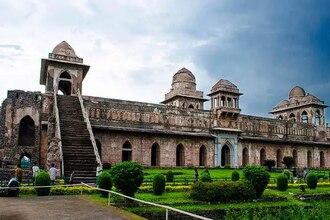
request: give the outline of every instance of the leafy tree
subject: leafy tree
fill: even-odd
[[[119,191],[128,196],[134,197],[135,192],[136,192],[141,184],[142,184],[144,176],[143,175],[143,166],[135,162],[125,161],[126,162],[121,162],[112,167],[110,171],[114,185]]]
[[[238,181],[239,179],[239,172],[237,171],[233,171],[232,174],[232,178],[231,176],[232,181]]]
[[[268,167],[268,171],[271,172],[271,168],[275,166],[276,163],[275,160],[265,160],[263,165]]]
[[[283,158],[283,162],[281,163],[285,164],[288,169],[290,169],[294,164],[294,160],[292,156],[286,156]]]
[[[246,180],[250,182],[254,188],[256,192],[256,195],[258,198],[261,197],[261,196],[263,192],[266,188],[268,183],[269,183],[270,177],[269,173],[261,166],[245,166],[243,169],[243,173]]]

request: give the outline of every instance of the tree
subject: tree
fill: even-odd
[[[265,160],[263,165],[268,167],[268,171],[271,172],[271,168],[274,166],[275,166],[276,163],[275,160]]]
[[[243,169],[243,173],[246,180],[250,182],[253,186],[256,192],[256,195],[258,198],[261,197],[261,196],[263,192],[266,188],[268,183],[269,183],[270,176],[268,172],[261,166],[245,166]]]
[[[135,162],[125,161],[126,162],[121,162],[116,164],[116,165],[111,168],[110,173],[112,177],[113,183],[114,185],[119,191],[128,196],[133,197],[135,193],[143,182],[143,166]]]
[[[292,156],[286,156],[283,158],[283,162],[281,163],[285,164],[288,169],[290,169],[294,164],[294,160]]]

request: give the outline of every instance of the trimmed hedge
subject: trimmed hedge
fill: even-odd
[[[190,194],[193,199],[213,203],[219,202],[240,201],[244,201],[254,199],[256,196],[255,191],[251,183],[246,181],[219,181],[217,182],[208,183],[200,182],[196,183],[192,185],[191,192]]]
[[[269,173],[261,166],[245,166],[243,169],[243,173],[246,180],[250,182],[253,186],[255,190],[256,194],[256,195],[258,198],[262,196],[262,194],[266,188],[268,183],[269,183],[270,177]]]
[[[98,177],[98,184],[99,188],[107,190],[110,190],[112,187],[112,181],[110,173],[107,171],[103,171]],[[108,192],[102,191],[101,190],[101,194],[103,197],[107,197],[108,196]]]
[[[89,188],[88,187],[78,186],[71,186],[67,187],[61,186],[55,186],[51,188],[50,189],[50,195],[77,195],[81,194],[81,190],[83,190],[83,193],[86,194],[95,194],[99,192],[98,190]],[[35,188],[21,188],[20,190],[20,194],[31,195],[36,195],[37,193],[37,192]]]
[[[191,186],[184,185],[172,186],[168,185],[166,186],[165,187],[165,191],[163,192],[186,192],[191,190]],[[151,185],[147,186],[143,186],[139,187],[138,193],[152,193],[153,191],[153,189]]]
[[[288,178],[286,174],[283,173],[281,174],[277,177],[277,187],[279,191],[286,191],[288,187]]]
[[[41,169],[41,173],[40,171],[35,178],[34,185],[37,186],[50,186],[51,181],[50,178],[49,174],[46,171],[42,170]],[[36,188],[37,195],[40,196],[45,196],[49,195],[50,189],[49,187],[45,188]]]
[[[201,182],[212,182],[212,180],[211,176],[207,173],[202,173],[200,179]]]
[[[153,179],[153,193],[156,195],[162,195],[165,190],[165,179],[164,175],[160,174],[156,174]]]
[[[239,179],[239,172],[237,171],[233,171],[232,173],[231,180],[234,181],[238,181]]]
[[[287,177],[289,181],[291,174],[289,170],[285,169],[283,172],[283,175],[284,173]]]
[[[317,186],[318,180],[316,174],[312,173],[311,173],[307,175],[307,186],[311,189],[315,189]]]

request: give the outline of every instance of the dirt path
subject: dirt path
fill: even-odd
[[[115,220],[138,219],[142,219],[129,214],[128,214],[121,210],[113,207],[109,207],[89,200],[83,196],[48,196],[46,197],[8,198],[0,197],[0,220],[26,220],[45,219],[50,220],[57,219],[66,220],[77,219],[81,220],[85,219],[96,220],[103,220],[108,219]]]

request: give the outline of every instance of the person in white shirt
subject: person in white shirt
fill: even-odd
[[[51,167],[49,171],[50,173],[51,185],[55,185],[56,175],[57,169],[55,168],[55,164],[51,164]]]
[[[33,176],[32,174],[33,182],[34,183],[35,178],[40,171],[39,167],[37,165],[35,161],[32,168]]]

